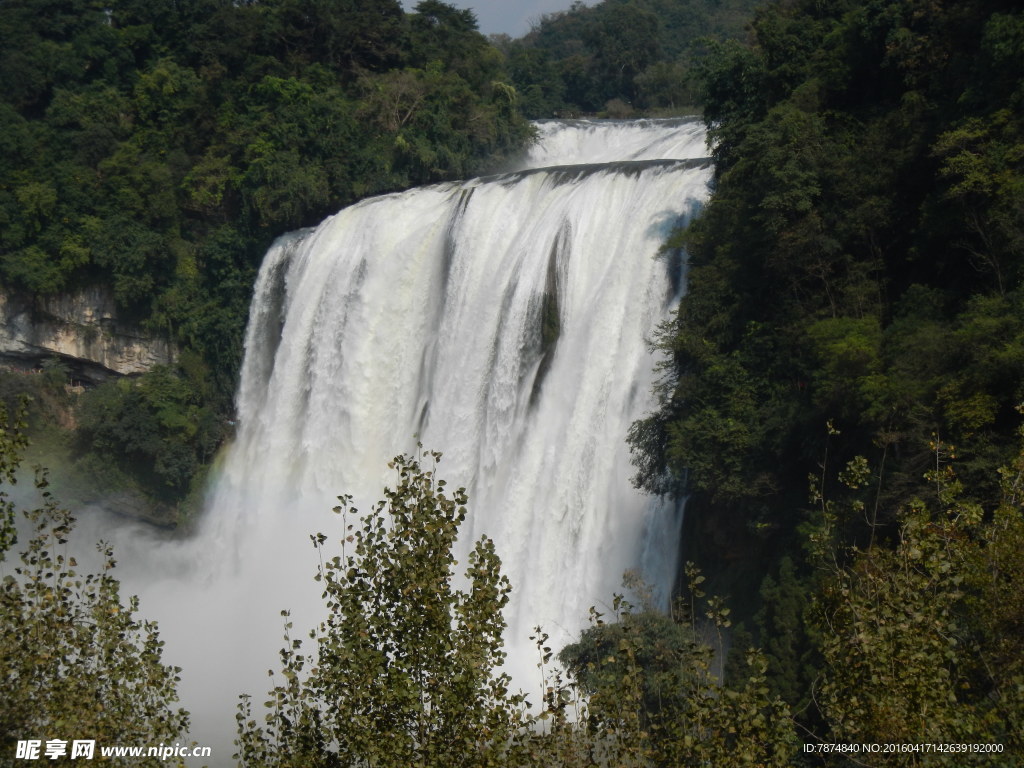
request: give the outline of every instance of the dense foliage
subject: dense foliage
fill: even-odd
[[[57,504],[46,489],[45,477],[40,475],[36,486],[42,493],[42,507],[21,513],[5,490],[0,491],[0,672],[3,695],[0,705],[0,765],[15,765],[16,740],[62,740],[68,748],[74,739],[95,739],[97,751],[102,746],[155,744],[180,739],[188,724],[188,713],[175,708],[177,671],[161,662],[162,643],[155,624],[137,618],[137,599],[122,602],[118,580],[111,573],[114,563],[110,546],[100,544],[101,570],[95,574],[79,567],[67,546],[75,524],[71,515]],[[8,423],[7,409],[0,404],[0,483],[15,483],[21,452],[25,447],[24,422]],[[30,534],[17,562],[10,560],[20,530]],[[132,758],[132,765],[161,765],[162,760]],[[67,756],[54,764],[72,764]]]
[[[1024,453],[994,474],[1001,498],[991,512],[970,498],[944,443],[932,444],[934,467],[925,474],[931,493],[900,509],[893,541],[846,549],[837,544],[837,529],[851,517],[863,516],[867,506],[860,500],[841,505],[820,498],[819,523],[809,535],[809,557],[821,576],[805,616],[814,627],[814,645],[821,658],[820,674],[810,687],[819,739],[848,743],[951,743],[992,745],[993,752],[871,755],[873,766],[1019,765],[1024,753],[1024,605],[1019,597],[1024,591]],[[872,480],[868,463],[857,457],[840,475],[846,488],[862,488]]]
[[[77,435],[87,452],[82,462],[106,488],[112,489],[126,484],[129,478],[138,478],[156,499],[172,501],[186,494],[203,463],[212,458],[222,432],[217,415],[203,396],[204,380],[189,377],[187,368],[179,375],[166,367],[157,367],[137,382],[126,379],[113,380],[102,384],[83,398],[77,413]]]
[[[249,4],[212,0],[92,3],[81,0],[7,0],[0,7],[0,283],[5,291],[39,296],[97,283],[111,289],[122,314],[192,353],[191,367],[178,378],[193,391],[171,419],[188,420],[192,400],[223,416],[229,414],[251,289],[260,258],[272,238],[288,230],[313,224],[344,205],[371,194],[467,174],[526,141],[529,128],[518,115],[515,90],[507,83],[500,54],[477,32],[473,13],[428,0],[406,15],[397,0],[266,0]],[[208,460],[208,428],[200,427],[194,440],[168,435],[165,422],[161,439],[169,445],[152,477],[137,478],[155,495],[186,488],[189,465]],[[84,442],[106,460],[112,436],[90,431]],[[152,392],[121,387],[126,398],[154,402]],[[92,410],[110,408],[114,390],[107,390]],[[129,414],[142,414],[137,402],[115,406]],[[144,418],[161,420],[159,404]],[[127,453],[154,453],[152,449],[132,447]]]
[[[576,686],[587,734],[576,734],[599,765],[636,766],[700,766],[781,768],[793,765],[798,741],[788,706],[765,685],[766,663],[762,654],[747,645],[737,649],[742,674],[730,685],[723,685],[717,662],[724,653],[723,634],[731,625],[729,610],[717,596],[705,601],[699,586],[703,578],[692,564],[687,569],[693,602],[668,614],[648,606],[639,611],[621,596],[613,598],[611,622],[592,609],[591,626],[581,634],[580,640],[564,648],[559,655]]]
[[[808,703],[816,671],[834,660],[840,625],[869,643],[865,605],[908,611],[911,594],[927,601],[901,649],[893,638],[873,658],[912,663],[905,654],[934,665],[941,641],[921,628],[953,621],[946,633],[971,647],[992,616],[964,613],[964,586],[946,582],[935,592],[935,574],[907,554],[941,547],[955,563],[969,558],[957,545],[991,558],[1001,546],[979,530],[915,515],[924,498],[940,516],[949,504],[924,473],[944,467],[955,453],[966,502],[989,524],[1004,498],[995,468],[1010,465],[1017,450],[1015,407],[1024,399],[1024,49],[1024,18],[1017,3],[973,0],[823,3],[800,0],[769,5],[755,15],[753,44],[722,43],[702,65],[705,110],[717,160],[715,193],[703,216],[671,244],[689,250],[688,294],[658,343],[665,354],[659,411],[634,426],[631,437],[642,486],[654,492],[690,493],[685,542],[718,585],[730,583],[769,651],[769,679],[794,707]],[[830,530],[844,575],[833,589],[863,604],[835,610],[826,628],[838,634],[821,643],[808,631],[807,598],[824,586],[799,549],[823,512],[806,504],[808,474],[821,497],[854,502]],[[965,691],[957,706],[1012,690],[951,651],[933,673]],[[848,707],[852,689],[884,678],[865,659],[844,669],[848,679],[823,691]],[[856,490],[840,483],[834,470],[855,460],[843,477],[864,473]],[[885,704],[873,702],[876,726],[893,717]],[[1014,563],[1002,577],[1018,583],[1022,574]],[[878,615],[872,632],[893,619]]]
[[[692,64],[706,53],[710,40],[741,39],[757,0],[607,0],[588,6],[577,0],[567,11],[543,15],[525,37],[515,40],[497,40],[507,55],[512,80],[520,94],[524,112],[530,117],[545,118],[561,114],[606,112],[614,117],[625,117],[635,109],[681,110],[699,105]]]

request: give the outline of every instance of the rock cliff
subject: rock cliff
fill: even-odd
[[[0,362],[17,367],[32,367],[49,358],[58,357],[70,367],[76,376],[90,383],[96,383],[116,375],[140,374],[157,365],[174,363],[176,351],[169,342],[119,320],[112,295],[103,287],[88,287],[73,293],[35,299],[8,293],[0,288]]]

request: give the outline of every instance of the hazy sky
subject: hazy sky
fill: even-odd
[[[520,37],[529,30],[531,21],[539,19],[542,14],[566,9],[572,4],[572,0],[444,0],[450,4],[460,8],[471,8],[476,14],[481,32],[485,34],[504,33],[514,37]],[[418,0],[403,0],[404,7],[409,11],[417,4]],[[589,0],[585,0],[586,5],[594,4]]]

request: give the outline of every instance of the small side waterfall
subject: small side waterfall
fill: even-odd
[[[646,343],[672,310],[679,279],[658,252],[670,229],[694,214],[707,197],[711,174],[701,124],[691,121],[541,122],[540,141],[517,172],[369,199],[339,212],[316,228],[284,236],[268,251],[255,289],[238,401],[239,432],[218,473],[202,528],[195,540],[146,559],[144,586],[128,583],[157,614],[168,642],[166,659],[183,667],[184,705],[195,711],[196,739],[221,744],[217,754],[229,759],[235,697],[244,690],[262,700],[281,640],[281,609],[292,609],[296,636],[317,622],[320,598],[309,534],[322,530],[334,542],[342,535],[331,509],[340,493],[352,494],[363,509],[380,496],[390,458],[421,444],[444,453],[439,475],[470,492],[470,516],[461,535],[466,544],[485,534],[493,538],[513,587],[506,638],[515,683],[534,692],[536,658],[527,636],[538,623],[563,645],[585,625],[589,606],[609,601],[626,569],[637,568],[664,598],[673,578],[680,511],[634,491],[625,436],[630,424],[649,408],[654,363]]]

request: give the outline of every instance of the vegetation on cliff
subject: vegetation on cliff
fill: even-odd
[[[704,105],[717,163],[715,194],[703,215],[671,244],[689,252],[688,294],[658,343],[665,355],[659,410],[631,431],[640,485],[654,492],[690,493],[684,542],[715,584],[737,595],[743,616],[770,651],[769,680],[796,707],[833,689],[810,688],[835,649],[827,641],[817,657],[804,605],[813,594],[869,601],[908,611],[934,586],[926,552],[937,548],[959,566],[972,559],[960,546],[994,557],[1000,547],[973,525],[1015,526],[1020,507],[1003,519],[999,466],[1010,466],[1018,449],[1016,408],[1024,399],[1024,86],[1024,17],[1015,2],[818,2],[767,4],[754,18],[752,45],[720,44],[702,66]],[[924,622],[957,621],[956,648],[970,647],[999,610],[965,611],[963,587],[947,583],[917,618]],[[804,551],[826,512],[806,500],[809,474],[817,496],[851,504],[829,529],[841,576],[838,583],[824,578]],[[1009,690],[948,647],[947,682],[962,681],[960,702]],[[926,500],[935,514],[950,508],[941,476],[956,455],[959,501],[972,509],[969,525],[960,513],[922,520],[916,512]],[[831,613],[829,631],[848,619],[850,636],[867,642],[887,619],[865,629],[865,605]],[[912,654],[938,652],[939,639],[923,630],[901,651],[890,645],[887,658],[912,666]],[[867,654],[846,672],[877,682],[880,678]],[[855,491],[839,482],[839,470],[849,465],[863,475]],[[1001,578],[1019,584],[1019,564],[1006,563]],[[867,712],[883,694],[879,689],[858,699]]]

